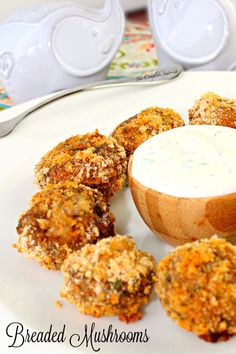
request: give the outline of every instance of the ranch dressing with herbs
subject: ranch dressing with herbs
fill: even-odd
[[[236,129],[226,127],[209,125],[200,125],[198,126],[187,126],[173,129],[155,136],[145,142],[137,148],[133,156],[132,169],[132,176],[143,185],[160,192],[170,195],[181,197],[189,197],[193,198],[218,196],[229,194],[236,192]]]

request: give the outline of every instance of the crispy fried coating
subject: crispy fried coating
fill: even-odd
[[[120,320],[127,322],[135,321],[141,318],[141,314],[140,309],[142,305],[148,302],[153,285],[156,265],[154,257],[147,253],[138,250],[133,239],[126,236],[117,235],[100,241],[95,245],[86,245],[81,251],[72,253],[64,262],[61,269],[64,276],[64,283],[60,294],[71,303],[75,304],[80,312],[97,317],[105,315],[109,316],[118,315]]]
[[[78,182],[64,182],[57,185],[50,185],[35,195],[33,197],[28,210],[21,215],[17,228],[18,236],[18,251],[37,261],[46,268],[55,270],[59,269],[63,261],[71,252],[79,249],[88,243],[94,243],[103,238],[114,235],[114,217],[110,210],[102,194],[98,191],[77,183]]]
[[[49,184],[56,184],[63,181],[75,181],[99,190],[108,198],[121,189],[125,183],[126,177],[127,162],[125,150],[111,137],[107,138],[106,136],[102,135],[96,130],[95,132],[83,135],[77,135],[66,140],[58,145],[44,156],[35,168],[35,181],[38,186],[42,188]]]
[[[226,340],[231,336],[236,334],[236,247],[230,244],[223,239],[213,237],[210,239],[205,239],[191,243],[186,244],[177,248],[169,255],[161,260],[157,268],[157,282],[155,288],[163,306],[169,316],[181,326],[187,330],[195,333],[203,339],[212,342]]]
[[[232,128],[236,128],[236,100],[231,99],[227,98],[223,98],[211,92],[209,92],[202,95],[200,99],[195,102],[193,106],[189,111],[189,116],[190,124],[195,125],[205,125],[203,124],[212,125],[216,125],[227,126]]]
[[[121,123],[120,125],[115,128],[111,135],[117,140],[117,142],[125,148],[127,156],[128,157],[133,154],[136,148],[141,144],[150,138],[158,134],[176,127],[183,126],[185,125],[183,120],[179,114],[169,108],[150,107],[142,111],[138,114]]]

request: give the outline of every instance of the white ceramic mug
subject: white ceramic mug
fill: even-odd
[[[118,0],[106,0],[104,7],[100,9],[89,8],[79,5],[75,0],[56,3],[47,3],[43,5],[36,5],[20,11],[3,22],[0,26],[0,79],[15,104],[56,91],[73,87],[82,84],[104,79],[109,66],[116,54],[120,45],[124,29],[124,14]]]

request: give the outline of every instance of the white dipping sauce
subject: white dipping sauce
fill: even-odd
[[[200,197],[208,197],[224,195],[236,192],[236,129],[226,127],[205,125],[187,126],[173,129],[155,136],[145,142],[137,148],[133,156],[132,171],[132,176],[143,185],[160,192],[174,196],[195,198]]]

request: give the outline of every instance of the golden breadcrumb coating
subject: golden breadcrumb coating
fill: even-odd
[[[117,140],[117,142],[125,148],[127,156],[128,157],[133,154],[136,148],[141,144],[150,138],[158,134],[163,132],[180,126],[184,126],[185,124],[183,120],[179,114],[169,108],[150,107],[142,111],[138,114],[121,123],[120,125],[115,128],[111,135]]]
[[[18,242],[17,247],[19,252],[23,252],[29,257],[37,261],[46,268],[55,270],[59,269],[63,261],[71,252],[79,249],[88,243],[94,243],[103,238],[114,235],[114,217],[110,210],[102,194],[96,190],[74,182],[64,182],[57,185],[50,185],[35,195],[33,197],[28,210],[21,215],[17,228],[18,235]]]
[[[232,128],[236,128],[236,100],[233,99],[223,98],[211,92],[209,92],[202,95],[200,99],[195,102],[193,106],[189,111],[189,116],[190,124],[195,125],[205,125],[203,124],[212,125],[216,125],[227,126]]]
[[[135,321],[141,318],[140,308],[144,304],[148,302],[154,281],[156,263],[154,257],[147,253],[138,250],[133,239],[126,236],[117,235],[100,241],[95,245],[86,245],[81,251],[72,253],[64,262],[61,269],[64,276],[64,283],[61,292],[61,296],[65,298],[70,302],[75,304],[80,312],[98,317],[105,315],[109,316],[118,315],[120,320],[127,322]]]
[[[49,184],[56,184],[59,182],[68,180],[77,182],[99,190],[108,198],[115,192],[120,190],[123,186],[126,179],[127,160],[125,150],[113,138],[102,135],[97,131],[83,135],[77,135],[66,140],[58,145],[44,156],[35,168],[35,181],[38,186],[42,188]]]
[[[61,301],[57,300],[55,303],[56,310],[57,309],[61,309],[62,308],[62,304]]]
[[[156,291],[167,314],[181,326],[187,330],[195,333],[205,340],[213,342],[225,340],[236,333],[236,247],[228,243],[223,239],[214,237],[210,239],[205,239],[191,243],[186,244],[177,248],[169,255],[160,261],[157,268],[157,276],[158,280],[155,287]]]

